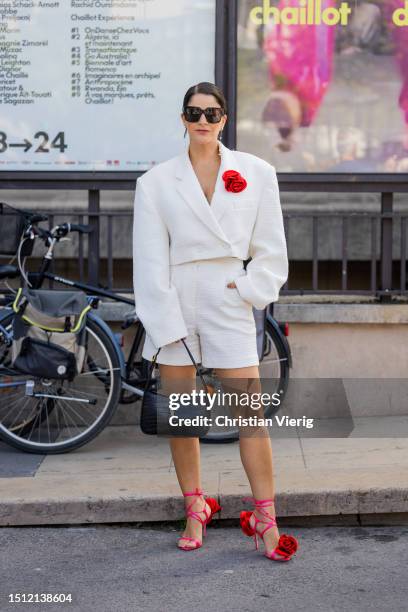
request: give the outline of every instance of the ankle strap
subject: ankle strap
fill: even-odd
[[[196,487],[195,491],[188,492],[184,492],[183,495],[184,497],[188,496],[203,495],[203,491],[201,489],[197,488]]]
[[[264,499],[257,499],[253,497],[247,497],[243,498],[243,501],[249,501],[253,502],[256,507],[263,507],[274,504],[274,498]]]

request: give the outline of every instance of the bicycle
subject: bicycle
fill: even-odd
[[[145,331],[133,310],[122,323],[123,330],[135,325],[135,333],[127,360],[122,351],[119,339],[102,319],[92,312],[88,313],[86,326],[87,342],[87,351],[83,370],[70,384],[47,380],[37,380],[12,370],[10,358],[13,314],[12,308],[13,293],[3,299],[4,308],[0,312],[0,437],[9,444],[21,450],[42,454],[55,454],[74,450],[95,438],[110,422],[119,404],[131,404],[141,399],[149,365],[141,356]],[[56,275],[49,271],[54,255],[54,247],[71,232],[88,233],[92,230],[86,225],[63,223],[47,230],[39,226],[39,222],[48,221],[47,216],[13,209],[18,214],[24,215],[25,225],[17,250],[17,266],[10,265],[0,266],[0,280],[21,277],[34,288],[41,288],[46,279],[71,288],[85,291],[92,307],[97,309],[100,298],[105,298],[134,307],[135,301],[110,291]],[[261,358],[273,354],[273,362],[276,372],[276,386],[281,392],[281,401],[286,393],[289,379],[289,369],[292,365],[290,348],[281,325],[274,319],[270,307],[263,314],[264,331],[261,344]],[[32,253],[32,244],[36,239],[41,239],[47,249],[38,271],[25,274],[25,259]],[[217,442],[234,441],[238,439],[238,428],[230,427],[222,428],[218,427],[210,430],[202,442]],[[200,368],[214,389],[220,388],[220,383],[210,369]],[[276,413],[280,407],[269,406],[265,411],[265,416],[269,417]],[[154,375],[155,384],[159,386],[160,376]],[[29,241],[29,249],[24,245]],[[91,420],[87,423],[88,414]]]

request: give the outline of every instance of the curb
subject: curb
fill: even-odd
[[[106,498],[88,496],[37,500],[28,501],[17,499],[8,501],[4,499],[0,503],[0,526],[57,525],[73,524],[132,523],[177,521],[184,519],[184,504],[179,495],[175,496],[161,495],[145,497],[126,495],[118,497]],[[377,516],[388,515],[391,524],[395,515],[408,513],[408,488],[373,488],[364,490],[313,491],[301,493],[280,493],[276,495],[277,517],[292,521],[310,523],[310,518],[328,519],[333,518],[360,523],[358,517],[365,516],[364,520],[372,521]],[[243,501],[239,495],[226,495],[216,496],[222,508],[216,519],[238,519],[240,510],[251,507]],[[208,492],[209,497],[215,494]]]

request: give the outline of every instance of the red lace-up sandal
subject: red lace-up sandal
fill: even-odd
[[[191,510],[195,500],[186,508],[186,518],[193,518],[199,521],[203,527],[203,536],[206,536],[206,527],[210,522],[215,513],[221,510],[221,507],[214,498],[209,497],[204,499],[204,506],[202,511],[195,511]],[[193,538],[186,536],[181,536],[178,541],[185,540],[193,542],[196,546],[177,546],[182,550],[194,550],[201,547],[202,543],[197,538]],[[195,491],[183,493],[184,497],[193,496],[203,496],[203,491],[196,488]],[[210,513],[208,513],[207,504],[210,508]],[[202,518],[201,514],[204,514],[206,518]]]
[[[260,500],[253,498],[244,498],[244,501],[250,500],[255,504],[255,508],[264,516],[266,520],[260,519],[251,511],[241,511],[240,516],[240,523],[243,533],[248,536],[254,536],[256,550],[258,550],[258,535],[263,541],[265,532],[269,529],[277,525],[276,519],[269,514],[264,507],[274,504],[274,499],[268,499]],[[294,536],[285,534],[281,534],[279,538],[278,544],[272,552],[268,554],[265,549],[265,556],[270,559],[277,561],[289,561],[298,549],[298,542]],[[253,514],[255,524],[251,527],[250,519]],[[258,525],[267,525],[260,531],[258,531]]]

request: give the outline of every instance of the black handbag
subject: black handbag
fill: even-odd
[[[149,370],[142,400],[140,424],[142,432],[148,435],[156,435],[184,437],[202,437],[206,435],[211,425],[211,420],[210,411],[205,408],[208,406],[208,388],[191,352],[183,339],[182,341],[190,357],[203,384],[205,391],[205,400],[198,405],[191,402],[187,405],[181,405],[175,410],[171,410],[169,404],[169,397],[164,394],[158,393],[150,388],[152,374],[160,348],[154,356]],[[169,418],[173,415],[177,416],[180,420],[180,425],[170,425]],[[193,425],[185,425],[180,419],[197,419],[197,424]]]

